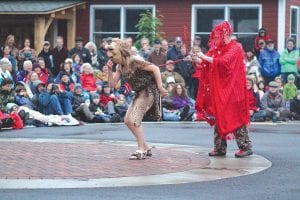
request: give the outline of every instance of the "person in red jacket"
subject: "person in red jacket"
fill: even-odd
[[[255,39],[255,45],[254,43],[255,51],[259,51],[260,47],[259,46],[259,42],[262,38],[265,42],[268,41],[270,38],[271,37],[267,34],[266,29],[262,28],[260,28],[258,32],[258,34]]]
[[[248,134],[247,126],[249,122],[249,107],[248,94],[246,86],[246,79],[244,57],[244,52],[240,43],[231,39],[233,31],[229,21],[224,21],[213,28],[209,38],[209,43],[210,49],[205,55],[201,52],[198,54],[201,60],[200,66],[206,69],[206,79],[200,80],[199,88],[196,105],[197,112],[205,113],[210,124],[215,125],[214,134],[214,150],[209,153],[209,156],[225,156],[226,152],[227,144],[226,140],[230,138],[232,134],[235,136],[239,150],[235,155],[237,157],[242,157],[250,155],[253,153],[251,149],[252,147]]]
[[[89,92],[95,92],[96,90],[96,78],[94,76],[93,70],[92,66],[88,63],[84,63],[82,66],[82,72],[80,76],[80,80],[82,85],[82,88]]]

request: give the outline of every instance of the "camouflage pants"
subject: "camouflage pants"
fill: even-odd
[[[246,126],[242,126],[241,128],[238,128],[235,132],[236,141],[239,149],[246,151],[251,149],[252,147],[251,142],[248,135],[248,131]],[[217,150],[219,152],[226,153],[227,144],[226,139],[221,139],[218,132],[217,127],[215,127],[214,132],[214,142],[215,150]]]

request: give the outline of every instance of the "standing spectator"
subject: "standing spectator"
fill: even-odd
[[[99,69],[100,67],[99,57],[98,54],[97,47],[95,43],[90,41],[91,42],[88,42],[85,46],[85,48],[87,48],[90,54],[91,60],[91,64],[94,69]]]
[[[15,41],[15,36],[10,34],[9,36],[8,34],[5,44],[6,47],[7,45],[10,49],[10,53],[16,60],[18,55],[19,55],[19,51],[16,46]]]
[[[24,41],[24,48],[19,51],[19,60],[21,65],[25,62],[23,61],[30,60],[32,62],[36,61],[36,54],[35,50],[30,47],[31,46],[31,42],[29,38],[26,38]]]
[[[266,84],[270,83],[269,82],[274,80],[274,78],[280,74],[280,71],[281,67],[279,61],[280,56],[277,50],[275,49],[274,48],[274,44],[273,40],[268,40],[267,43],[267,48],[261,52],[259,57],[259,61],[261,65],[261,71],[262,77],[263,77]]]
[[[259,50],[260,48],[259,42],[260,40],[264,40],[265,42],[269,40],[270,38],[269,34],[267,34],[266,29],[262,28],[260,28],[258,32],[258,34],[255,39],[255,43],[254,46],[255,50]]]
[[[91,57],[88,49],[84,48],[83,45],[83,41],[82,37],[78,36],[78,38],[77,36],[75,40],[76,42],[76,46],[70,50],[69,55],[69,57],[72,57],[75,53],[79,54],[84,64],[85,63],[91,63]]]
[[[138,53],[143,59],[147,60],[151,52],[151,48],[149,43],[149,39],[147,38],[142,38],[140,42],[141,44],[141,48]]]
[[[64,63],[65,60],[68,56],[68,51],[66,47],[64,47],[64,41],[63,37],[59,36],[56,39],[56,47],[52,50],[53,60],[54,65],[52,69],[51,69],[49,73],[52,77],[54,79],[58,74],[61,68],[61,64]]]
[[[259,48],[254,50],[254,53],[257,58],[261,57],[260,56],[260,54],[266,47],[266,41],[262,39],[261,38],[258,42],[258,44]]]
[[[175,40],[175,44],[168,50],[167,55],[167,60],[171,60],[175,61],[179,59],[183,59],[185,56],[186,55],[182,53],[182,49],[181,48],[183,44],[182,45],[182,41],[181,37],[176,37]],[[175,67],[175,71],[177,71],[178,65],[180,64],[176,63]]]
[[[165,54],[167,54],[169,48],[168,43],[168,41],[164,39],[161,41],[161,47]]]
[[[165,86],[167,82],[167,78],[172,76],[175,81],[175,83],[180,83],[184,85],[185,85],[185,82],[182,76],[178,73],[174,71],[174,62],[171,60],[169,60],[165,63],[167,64],[166,67],[166,71],[162,72],[161,75],[162,81]]]
[[[52,52],[50,48],[50,42],[48,41],[44,41],[43,48],[39,54],[38,55],[38,61],[41,56],[44,60],[46,69],[48,70],[48,74],[50,72],[51,74],[51,72],[54,67],[53,57]]]
[[[201,52],[206,53],[207,52],[206,48],[202,46],[201,39],[201,37],[199,36],[195,36],[192,47],[199,47],[201,50]]]
[[[284,100],[282,95],[279,93],[278,88],[279,86],[277,82],[273,81],[272,80],[269,84],[269,91],[266,92],[263,97],[261,101],[262,105],[262,109],[266,112],[266,116],[267,120],[271,120],[275,122],[278,120],[280,121],[287,120],[287,119],[289,116],[289,112],[285,107],[285,100]]]
[[[129,47],[132,47],[133,43],[133,41],[132,36],[131,38],[130,36],[126,38],[126,40],[128,43]]]
[[[101,47],[100,47],[98,52],[99,64],[99,68],[97,69],[102,70],[103,66],[107,63],[108,59],[106,51],[105,46],[108,45],[107,39],[105,38],[102,39]]]
[[[157,66],[159,66],[165,64],[167,60],[166,59],[166,53],[161,47],[161,41],[159,40],[155,40],[154,43],[154,49],[150,54],[148,58],[148,61],[156,65]],[[161,71],[164,71],[162,67],[160,67]]]
[[[281,72],[281,76],[285,84],[286,82],[287,84],[287,79],[288,75],[293,74],[296,78],[298,74],[297,63],[298,60],[300,55],[299,56],[299,51],[296,47],[295,45],[295,41],[293,38],[289,38],[287,41],[286,45],[286,49],[282,52],[280,56]]]
[[[295,98],[297,94],[297,88],[295,84],[295,78],[293,74],[289,74],[287,78],[288,82],[284,85],[283,90],[283,96],[286,101],[287,101],[291,100]]]

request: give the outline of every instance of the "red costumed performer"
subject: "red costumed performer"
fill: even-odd
[[[229,134],[233,133],[236,139],[239,150],[235,155],[237,157],[244,157],[252,154],[251,146],[251,141],[249,140],[247,126],[249,122],[249,109],[246,84],[246,80],[244,54],[241,44],[231,39],[232,29],[230,24],[226,20],[213,28],[209,41],[210,50],[206,54],[198,53],[201,60],[199,66],[201,75],[200,79],[196,106],[199,116],[203,116],[211,125],[215,125],[214,134],[214,143],[215,147],[213,151],[208,154],[211,156],[226,156],[227,140],[229,138]]]

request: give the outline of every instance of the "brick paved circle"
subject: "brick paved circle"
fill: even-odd
[[[205,155],[201,155],[185,151],[179,151],[173,148],[153,149],[154,157],[140,161],[129,161],[128,156],[135,151],[135,147],[123,145],[116,145],[105,143],[92,143],[84,142],[80,143],[44,142],[22,142],[10,141],[8,142],[1,142],[0,149],[1,160],[0,165],[0,179],[76,179],[80,180],[85,179],[113,178],[156,175],[197,169],[206,167],[210,162],[209,158]]]

